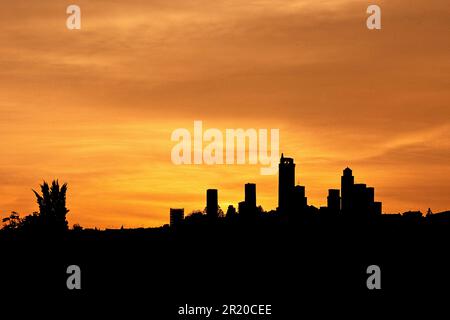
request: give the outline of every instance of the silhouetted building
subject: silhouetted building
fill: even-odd
[[[329,208],[325,206],[321,206],[319,209],[319,211],[320,217],[325,218],[329,218],[331,216]]]
[[[341,178],[341,193],[342,197],[341,202],[341,209],[343,214],[346,215],[350,215],[352,210],[352,197],[354,182],[354,178],[352,174],[352,170],[351,169],[347,167],[343,172],[343,176]]]
[[[295,166],[294,162],[292,158],[285,158],[282,153],[280,160],[279,169],[279,175],[278,198],[278,211],[285,212],[292,208],[292,204],[291,200],[293,196],[295,181]]]
[[[381,216],[382,212],[382,202],[373,202],[372,209],[372,215],[376,217]]]
[[[367,187],[366,191],[367,193],[367,200],[369,203],[373,203],[374,201],[374,194],[375,192],[373,187]]]
[[[368,210],[369,216],[373,218],[373,217],[380,216],[382,213],[382,206],[381,202],[375,202],[375,189],[372,187],[368,187],[367,190],[366,188],[367,192]]]
[[[246,202],[244,201],[242,201],[238,203],[238,209],[239,215],[240,215],[244,214],[244,216],[247,209],[246,208]]]
[[[327,200],[327,205],[329,213],[335,216],[339,215],[340,209],[340,200],[341,202],[340,195],[340,190],[336,189],[329,189]]]
[[[233,205],[229,205],[227,210],[226,215],[227,218],[231,218],[235,216],[236,216],[236,209]]]
[[[344,171],[344,173],[341,179],[341,190],[342,194],[341,205],[341,211],[345,217],[349,217],[354,220],[368,219],[380,216],[382,212],[382,206],[381,202],[375,202],[375,189],[372,187],[367,187],[366,184],[355,184],[351,169],[347,167]]]
[[[305,195],[305,188],[304,186],[296,185],[293,190],[292,195],[293,208],[293,212],[301,214],[306,210],[307,206],[307,199]]]
[[[367,192],[366,185],[364,184],[354,184],[352,196],[352,216],[355,216],[355,218],[362,218],[364,214],[365,215],[368,214],[369,209],[369,205]]]
[[[207,216],[211,218],[217,218],[218,216],[218,190],[216,189],[208,189],[207,192],[206,211]]]
[[[254,217],[257,215],[256,198],[256,186],[255,184],[247,183],[245,186],[245,200],[243,204],[239,203],[239,213],[241,217],[246,218]]]
[[[170,208],[170,225],[171,227],[175,227],[179,225],[183,222],[184,218],[184,209],[182,208],[178,209],[172,208]]]
[[[251,183],[247,183],[246,185],[245,183],[245,199],[246,205],[248,209],[255,209],[256,211],[256,184]]]

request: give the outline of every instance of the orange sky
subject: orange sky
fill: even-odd
[[[204,207],[206,188],[218,188],[220,205],[224,208],[243,199],[244,182],[257,183],[258,202],[266,209],[276,208],[277,198],[277,176],[260,176],[260,165],[174,166],[170,159],[172,130],[182,127],[192,130],[193,120],[202,120],[205,128],[280,128],[280,148],[286,155],[294,157],[297,164],[297,180],[306,187],[309,203],[318,206],[326,204],[327,188],[339,188],[342,169],[348,165],[353,169],[357,181],[376,187],[376,199],[383,202],[383,211],[392,212],[431,208],[435,211],[449,209],[450,177],[450,55],[450,8],[447,0],[413,1],[299,0],[285,1],[263,0],[155,0],[100,1],[76,0],[69,3],[58,0],[25,1],[17,0],[0,5],[0,210],[2,217],[14,209],[25,215],[38,209],[30,188],[37,188],[42,181],[57,178],[68,183],[69,224],[79,223],[86,227],[155,226],[168,222],[169,207],[184,207],[187,212]],[[367,5],[379,4],[382,10],[382,31],[368,31],[365,25]],[[73,2],[82,9],[82,31],[66,30],[66,7]]]

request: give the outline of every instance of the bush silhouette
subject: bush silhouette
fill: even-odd
[[[4,222],[3,230],[7,231],[11,231],[16,230],[22,225],[22,220],[17,212],[13,211],[10,216],[3,219],[2,220],[3,224]]]

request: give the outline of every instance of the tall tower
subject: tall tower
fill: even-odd
[[[217,218],[218,216],[218,190],[216,189],[208,189],[207,191],[206,212],[208,217],[213,218]]]
[[[292,205],[291,203],[291,199],[295,184],[295,166],[294,162],[292,158],[285,158],[282,153],[280,160],[279,169],[279,175],[278,198],[278,210],[283,211],[289,210]]]
[[[342,213],[346,215],[351,214],[352,209],[353,205],[353,196],[354,178],[352,174],[352,170],[351,169],[347,167],[343,172],[343,176],[341,178],[341,205]]]
[[[246,185],[245,183],[245,199],[246,205],[249,210],[253,210],[256,209],[256,184],[251,183],[247,183]]]

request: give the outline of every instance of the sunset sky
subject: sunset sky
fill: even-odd
[[[225,211],[229,204],[237,205],[244,198],[244,183],[257,183],[257,200],[267,211],[277,206],[277,176],[260,176],[260,165],[193,165],[175,166],[171,161],[171,132],[179,127],[193,130],[193,120],[202,120],[205,128],[280,128],[280,150],[295,159],[297,180],[305,186],[309,205],[326,205],[327,188],[339,188],[342,171],[347,165],[352,168],[356,181],[375,187],[376,199],[383,202],[383,212],[391,213],[431,208],[436,212],[450,209],[450,8],[448,0],[411,0],[368,1],[350,0],[182,0],[72,1],[50,0],[30,1],[2,1],[0,8],[0,212],[2,218],[14,210],[24,215],[38,210],[32,191],[44,180],[58,179],[68,183],[69,224],[78,223],[86,227],[148,227],[168,223],[169,207],[184,207],[186,212],[204,208],[206,188],[219,188],[219,203]],[[82,30],[66,29],[66,7],[74,2],[82,11]],[[378,4],[382,10],[382,30],[368,30],[366,26],[368,4]]]

